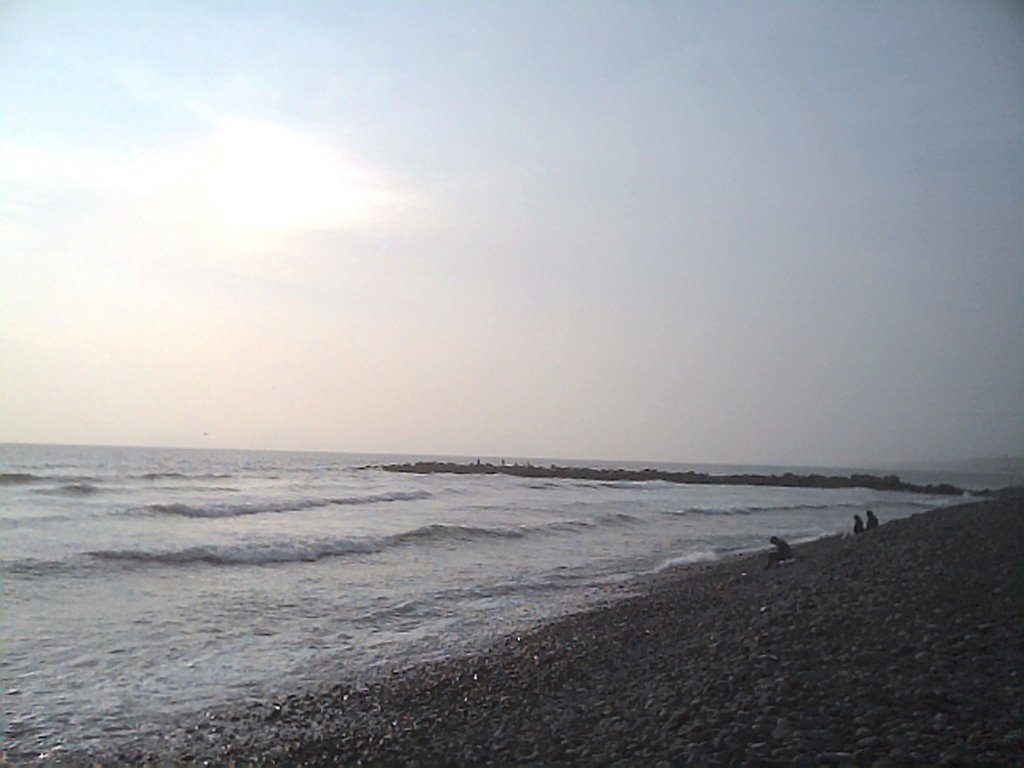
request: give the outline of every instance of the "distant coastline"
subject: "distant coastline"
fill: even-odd
[[[921,485],[902,481],[897,475],[876,475],[855,473],[848,476],[833,476],[817,474],[796,474],[789,472],[782,474],[713,474],[692,471],[678,472],[647,468],[641,470],[574,467],[553,465],[537,466],[529,463],[497,464],[479,462],[465,463],[430,461],[380,465],[380,469],[390,472],[416,474],[507,475],[526,478],[587,480],[609,482],[628,482],[661,481],[682,484],[707,485],[732,485],[825,488],[859,488],[941,495],[964,495],[964,489],[949,483]]]

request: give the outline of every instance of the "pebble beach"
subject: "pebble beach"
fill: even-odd
[[[736,557],[711,565],[668,570],[630,585],[627,596],[504,639],[478,653],[386,672],[365,681],[325,680],[321,688],[203,713],[160,738],[116,754],[51,754],[45,759],[53,763],[261,765],[841,765],[1017,765],[1024,761],[1021,736],[1024,662],[1020,624],[1024,600],[1024,493],[1005,492],[987,501],[931,511],[888,523],[859,536],[838,536],[794,546],[795,562],[766,571],[764,554]]]

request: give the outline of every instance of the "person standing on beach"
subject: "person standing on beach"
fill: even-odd
[[[863,533],[865,529],[864,523],[859,515],[854,515],[855,521],[853,531],[854,535]]]
[[[784,561],[794,560],[792,551],[788,543],[776,536],[771,536],[770,541],[777,549],[773,552],[769,552],[765,568],[770,568]]]
[[[879,522],[873,511],[869,509],[866,513],[867,519],[866,529],[871,530],[878,527]]]

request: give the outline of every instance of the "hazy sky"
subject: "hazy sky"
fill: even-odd
[[[894,461],[1021,453],[1024,442],[1024,15],[1014,2],[593,2],[378,2],[5,1],[0,15],[0,440],[440,453],[490,456],[871,465]]]

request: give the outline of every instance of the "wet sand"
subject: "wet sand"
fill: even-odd
[[[1020,624],[1024,609],[1024,494],[1006,493],[990,501],[938,510],[887,523],[860,536],[834,537],[794,547],[796,562],[764,571],[764,555],[736,558],[710,566],[675,569],[635,584],[637,594],[503,640],[479,654],[411,667],[353,687],[348,681],[326,681],[321,691],[244,704],[206,715],[127,755],[65,755],[61,762],[130,762],[311,765],[752,765],[1012,765],[1024,763],[1021,738],[1024,662]]]

